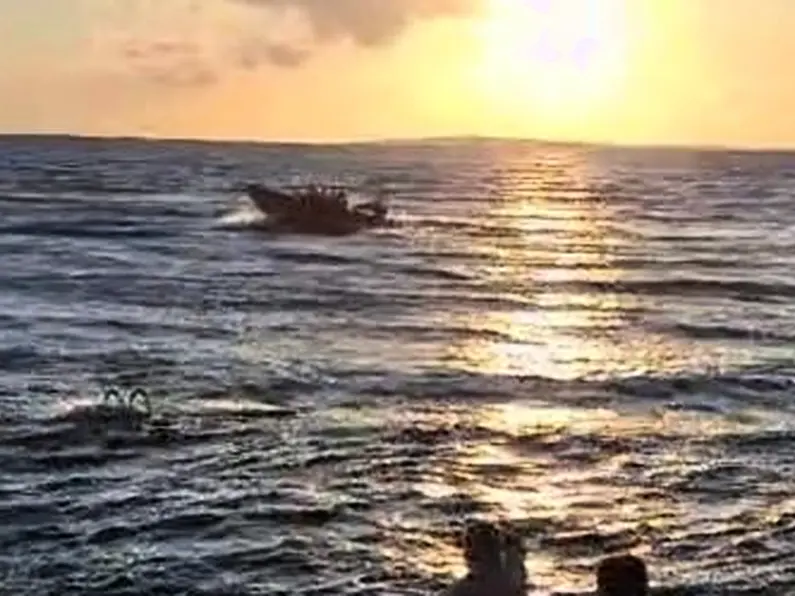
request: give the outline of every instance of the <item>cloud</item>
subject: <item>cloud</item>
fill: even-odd
[[[248,70],[253,70],[258,68],[265,62],[284,68],[293,68],[301,65],[310,57],[311,53],[308,49],[292,46],[288,44],[268,42],[256,39],[251,39],[242,42],[236,51],[237,64]]]
[[[162,39],[149,41],[127,40],[120,45],[120,54],[127,67],[135,74],[155,84],[172,87],[194,87],[207,86],[216,82],[218,77],[202,47],[194,42],[177,39]]]
[[[125,32],[114,48],[115,54],[129,73],[153,84],[176,87],[196,87],[214,84],[233,68],[254,71],[267,64],[282,68],[296,68],[308,61],[319,46],[348,41],[366,49],[392,44],[416,22],[445,18],[464,18],[476,15],[484,8],[487,0],[218,0],[214,3],[183,0],[175,4],[138,4],[141,0],[132,0],[126,11],[116,12],[117,23]],[[127,28],[139,20],[148,5],[153,10],[149,32],[145,27],[134,34]],[[204,24],[226,22],[228,29],[214,25],[210,31]],[[129,6],[134,6],[138,9],[132,14]]]
[[[279,13],[297,13],[304,19],[312,34],[314,43],[326,43],[348,39],[363,47],[374,47],[392,43],[415,21],[443,18],[463,18],[476,15],[485,8],[486,0],[228,0],[238,4]]]

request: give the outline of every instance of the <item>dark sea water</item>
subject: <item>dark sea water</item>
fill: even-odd
[[[795,365],[795,155],[599,148],[485,141],[319,147],[10,138],[0,139],[0,367],[0,521],[0,593],[12,595],[299,594],[429,594],[463,570],[456,542],[463,516],[511,519],[526,537],[533,593],[590,591],[595,561],[607,553],[628,550],[647,558],[654,585],[706,594],[795,594]],[[379,184],[393,192],[399,227],[335,238],[268,235],[234,188],[251,179],[278,184],[311,181]],[[110,385],[149,390],[157,419],[136,432],[85,423]]]

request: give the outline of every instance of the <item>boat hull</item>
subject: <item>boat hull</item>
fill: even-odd
[[[267,229],[284,232],[323,235],[348,235],[370,228],[390,226],[385,207],[379,203],[374,202],[358,205],[343,211],[333,211],[320,213],[308,211],[298,197],[262,186],[250,186],[247,192],[249,198],[259,211],[266,215],[268,219]]]

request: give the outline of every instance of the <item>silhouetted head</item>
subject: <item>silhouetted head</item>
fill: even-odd
[[[597,572],[597,596],[647,596],[649,592],[647,571],[645,563],[639,558],[632,555],[620,555],[604,559],[599,565]]]
[[[134,388],[128,397],[128,407],[134,408],[136,403],[140,402],[143,409],[142,413],[148,417],[152,415],[151,401],[147,392],[141,388]]]
[[[120,392],[112,387],[104,391],[103,396],[103,402],[108,405],[111,406],[123,405]]]
[[[477,570],[496,569],[501,567],[502,541],[502,535],[497,527],[487,522],[481,521],[475,521],[467,524],[464,532],[463,543],[464,557],[470,570]]]

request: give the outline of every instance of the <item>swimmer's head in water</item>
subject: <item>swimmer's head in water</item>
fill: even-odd
[[[502,551],[502,537],[498,528],[492,524],[482,521],[474,521],[467,524],[464,532],[463,543],[464,557],[469,567],[481,567],[485,565],[499,565]]]
[[[647,596],[649,592],[648,581],[648,575],[645,563],[637,557],[630,555],[622,555],[606,558],[600,564],[597,571],[597,596]]]

